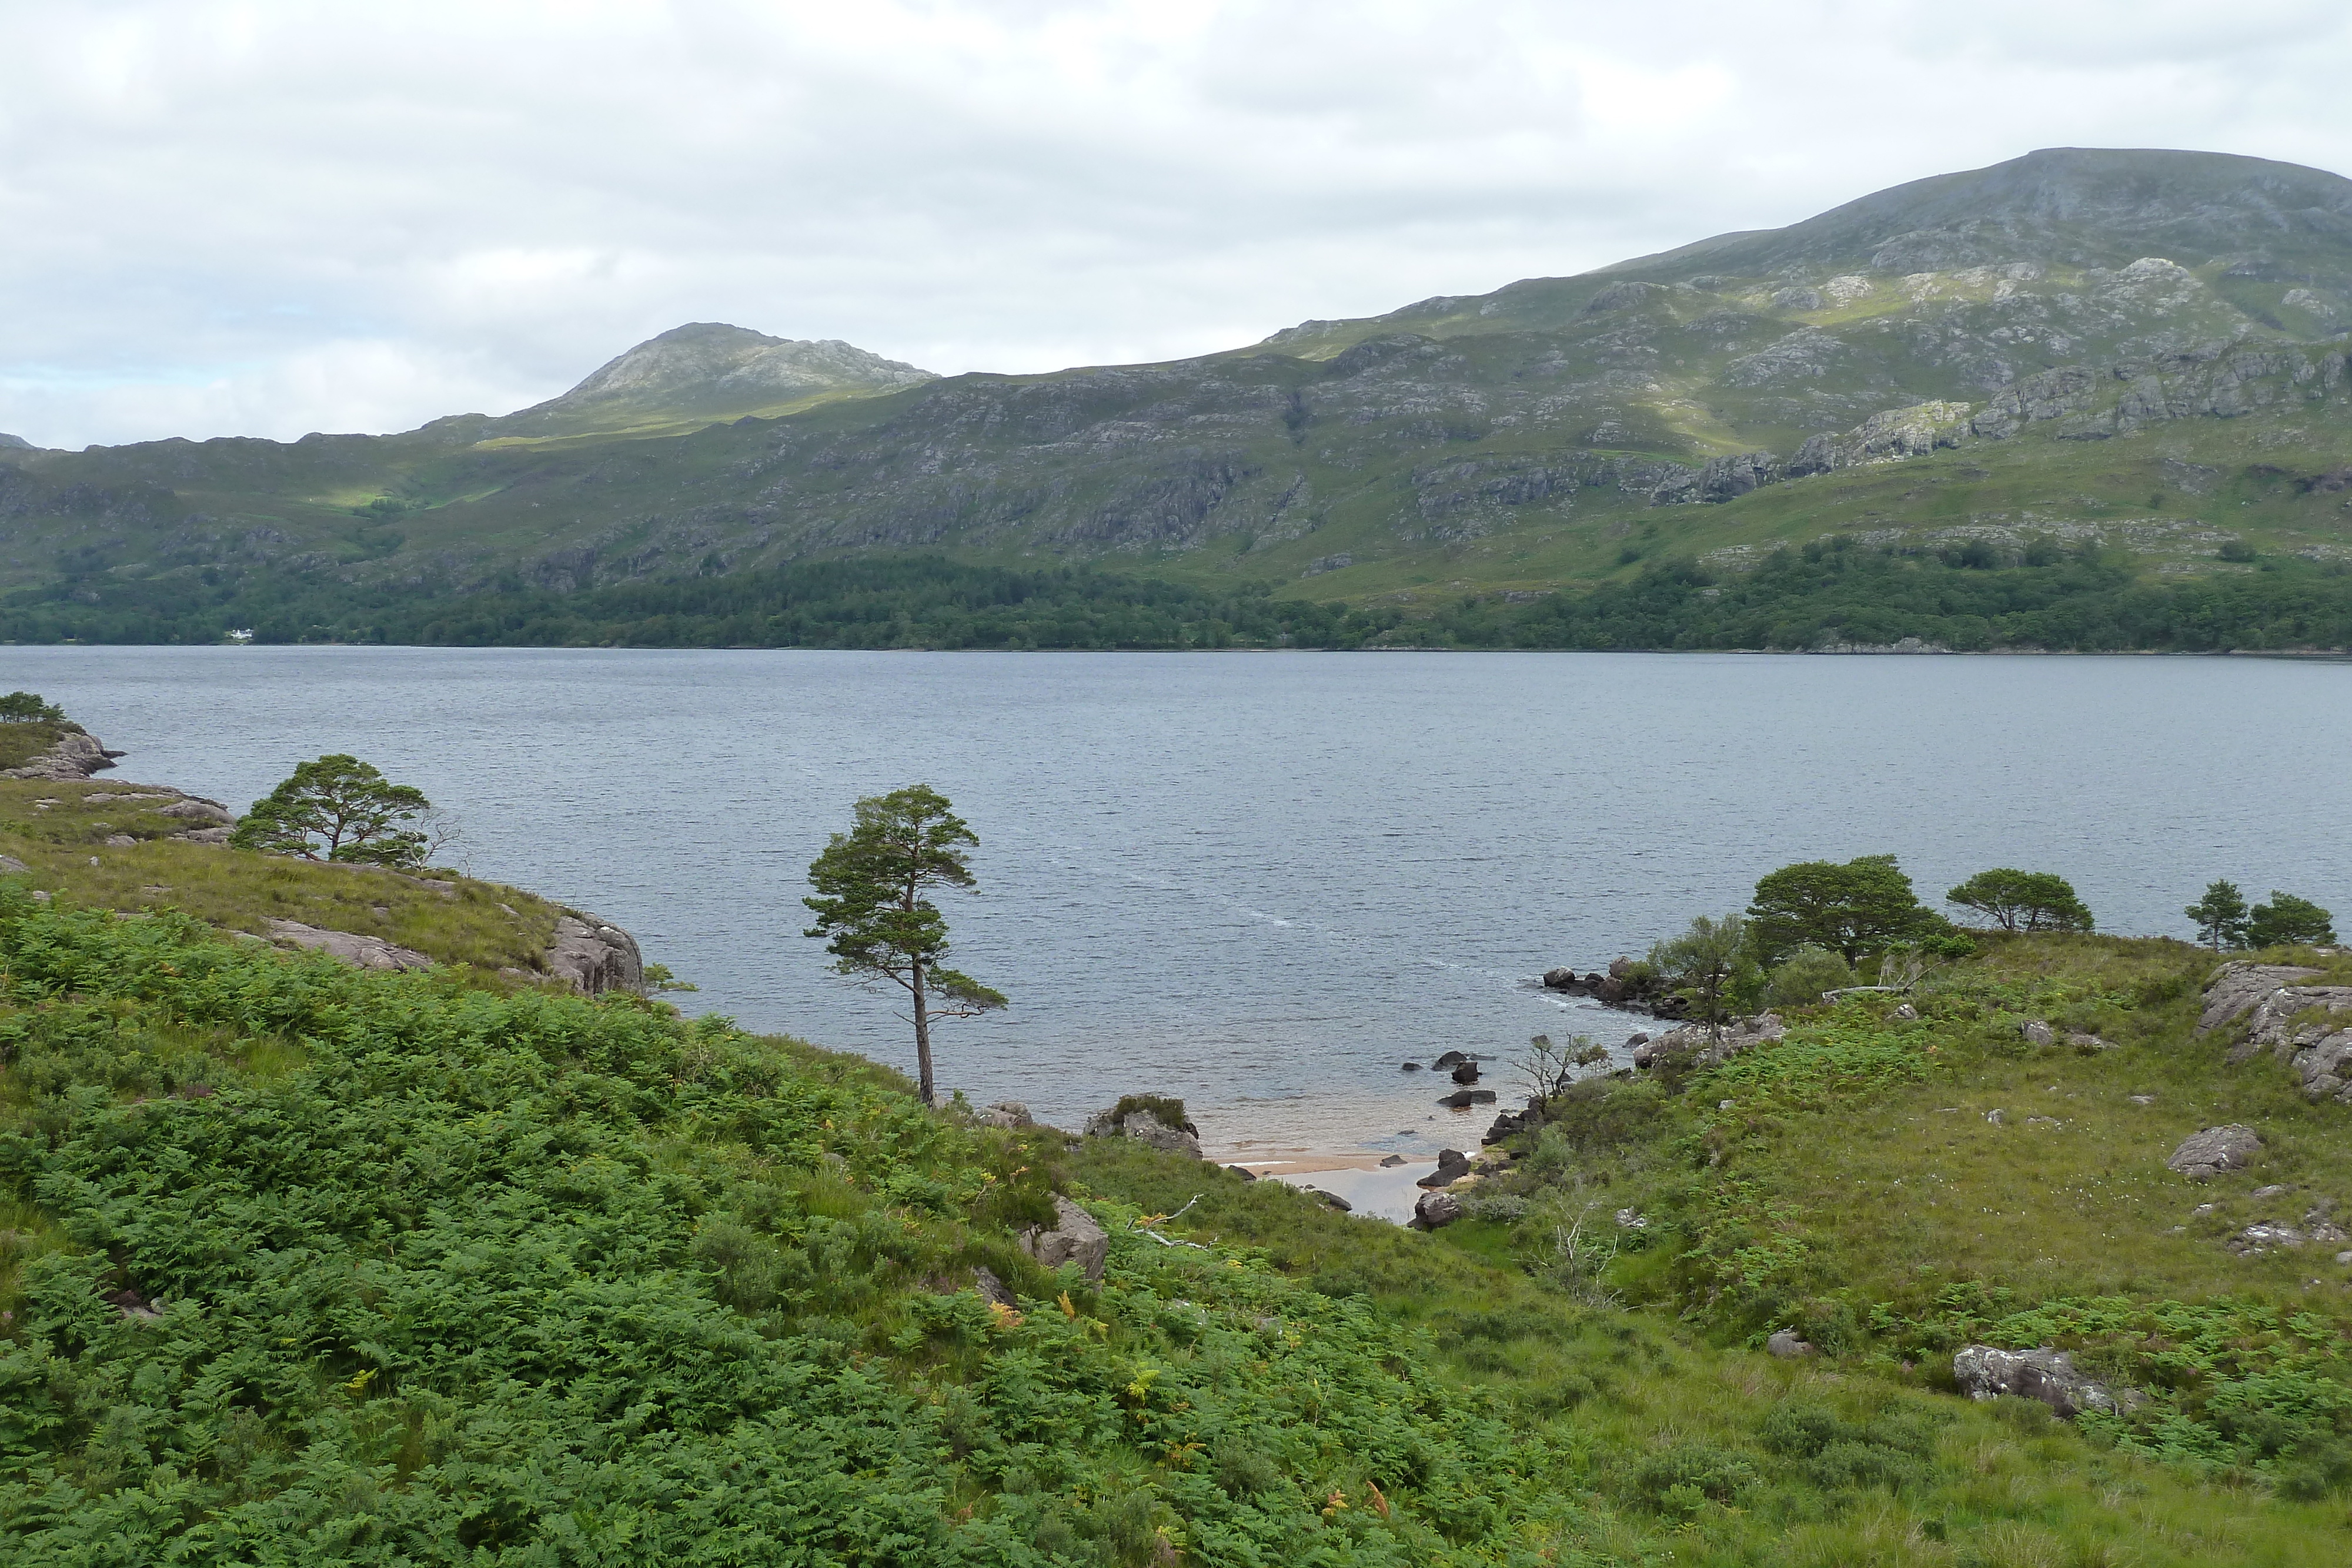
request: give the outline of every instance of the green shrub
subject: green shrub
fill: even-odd
[[[1787,1008],[1819,1006],[1826,992],[1856,984],[1853,969],[1840,954],[1818,946],[1798,946],[1788,958],[1769,972],[1768,997],[1774,1006]]]

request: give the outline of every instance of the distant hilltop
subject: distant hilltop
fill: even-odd
[[[2352,478],[2352,180],[2281,162],[2197,152],[2060,148],[1887,188],[1783,228],[1727,234],[1584,273],[1426,299],[1373,318],[1302,322],[1249,346],[1165,363],[944,377],[837,340],[794,340],[709,321],[676,327],[610,361],[561,396],[504,416],[457,414],[399,435],[152,443],[86,452],[0,454],[0,513],[11,520],[0,635],[216,641],[224,627],[261,625],[264,637],[370,634],[366,604],[520,590],[563,594],[791,570],[840,557],[928,555],[989,569],[1084,562],[1228,590],[1258,583],[1414,623],[1476,595],[1513,605],[1592,591],[1685,561],[1732,601],[1763,562],[1835,537],[1900,558],[1987,570],[2099,554],[2148,585],[2261,581],[2279,589],[2270,643],[2309,640],[2287,572],[2329,577],[2313,591],[2342,597]],[[1961,633],[1864,614],[1862,602],[1802,635],[1862,647]],[[772,613],[727,631],[725,641],[786,634]],[[2155,635],[2118,622],[2123,646]]]

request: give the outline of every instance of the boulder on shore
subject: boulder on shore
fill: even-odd
[[[1497,1092],[1491,1090],[1463,1088],[1439,1098],[1438,1103],[1441,1106],[1451,1109],[1462,1109],[1475,1104],[1496,1103]]]
[[[2221,1172],[2243,1168],[2263,1145],[2256,1131],[2242,1124],[2228,1124],[2201,1130],[2184,1139],[2165,1162],[2168,1168],[2196,1179],[2206,1179]]]
[[[1441,1191],[1425,1192],[1417,1201],[1411,1227],[1421,1230],[1433,1230],[1461,1218],[1465,1211],[1461,1200],[1451,1194]]]
[[[1054,1228],[1030,1227],[1018,1237],[1019,1247],[1045,1269],[1055,1269],[1066,1262],[1078,1262],[1087,1281],[1098,1282],[1102,1278],[1108,1250],[1108,1236],[1092,1216],[1066,1197],[1055,1196],[1056,1220]]]
[[[1015,1101],[997,1103],[971,1113],[971,1121],[976,1125],[1012,1130],[1029,1128],[1035,1124],[1026,1103]]]
[[[578,911],[565,911],[558,917],[554,940],[541,959],[549,975],[565,981],[583,995],[599,995],[610,990],[642,991],[644,984],[641,955],[633,936],[621,927]]]
[[[1436,1169],[1433,1173],[1419,1179],[1416,1185],[1424,1188],[1439,1188],[1449,1186],[1470,1173],[1470,1162],[1461,1150],[1446,1149],[1440,1152]]]
[[[2048,1346],[2021,1353],[1979,1344],[1963,1347],[1954,1357],[1954,1377],[1961,1391],[1976,1401],[2008,1396],[2036,1399],[2059,1416],[2071,1418],[2087,1409],[2114,1414],[2135,1407],[2143,1397],[2127,1389],[2120,1396],[2075,1369],[2070,1354]]]
[[[1201,1158],[1201,1145],[1196,1128],[1188,1121],[1177,1126],[1168,1125],[1149,1109],[1136,1108],[1120,1114],[1116,1106],[1091,1116],[1082,1131],[1087,1137],[1128,1137],[1165,1152],[1183,1154]]]

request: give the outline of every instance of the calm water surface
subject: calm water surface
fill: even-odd
[[[981,836],[979,897],[947,899],[961,967],[1013,998],[1007,1014],[942,1027],[941,1081],[983,1102],[1015,1097],[1066,1125],[1126,1091],[1181,1094],[1213,1149],[1369,1148],[1423,1154],[1476,1136],[1487,1118],[1436,1110],[1437,1083],[1398,1068],[1452,1048],[1506,1056],[1537,1030],[1621,1040],[1635,1020],[1546,995],[1533,978],[1555,963],[1591,967],[1744,901],[1759,873],[1795,859],[1895,852],[1927,896],[1996,863],[2069,875],[2107,930],[2187,934],[2179,911],[2213,877],[2297,892],[2352,915],[2352,851],[2342,830],[2352,768],[2352,666],[2231,660],[1545,654],[918,654],[755,652],[0,648],[0,683],[58,700],[124,758],[116,778],[168,782],[242,808],[310,756],[349,750],[419,786],[465,823],[471,871],[588,908],[636,932],[648,956],[702,985],[688,1005],[906,1066],[912,1053],[887,1001],[829,974],[819,944],[802,938],[805,867],[858,797],[923,780],[947,791]]]

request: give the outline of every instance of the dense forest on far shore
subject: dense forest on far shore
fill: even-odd
[[[1798,649],[1892,644],[1909,638],[1958,650],[2220,652],[2352,648],[2352,573],[2343,563],[2267,557],[2229,572],[2158,584],[2138,579],[2123,555],[2042,544],[2006,557],[1973,543],[1927,553],[1876,548],[1842,537],[1774,553],[1745,573],[1669,559],[1585,592],[1436,594],[1368,606],[1284,597],[1291,584],[1213,589],[1083,566],[1015,570],[922,556],[835,560],[728,575],[626,583],[569,592],[508,580],[463,591],[432,581],[370,585],[281,570],[213,569],[129,582],[100,573],[0,595],[0,642],[210,644],[242,628],[266,643],[336,643],[477,646],[749,647],[1006,649],[1364,648],[1370,646],[1599,651]]]

